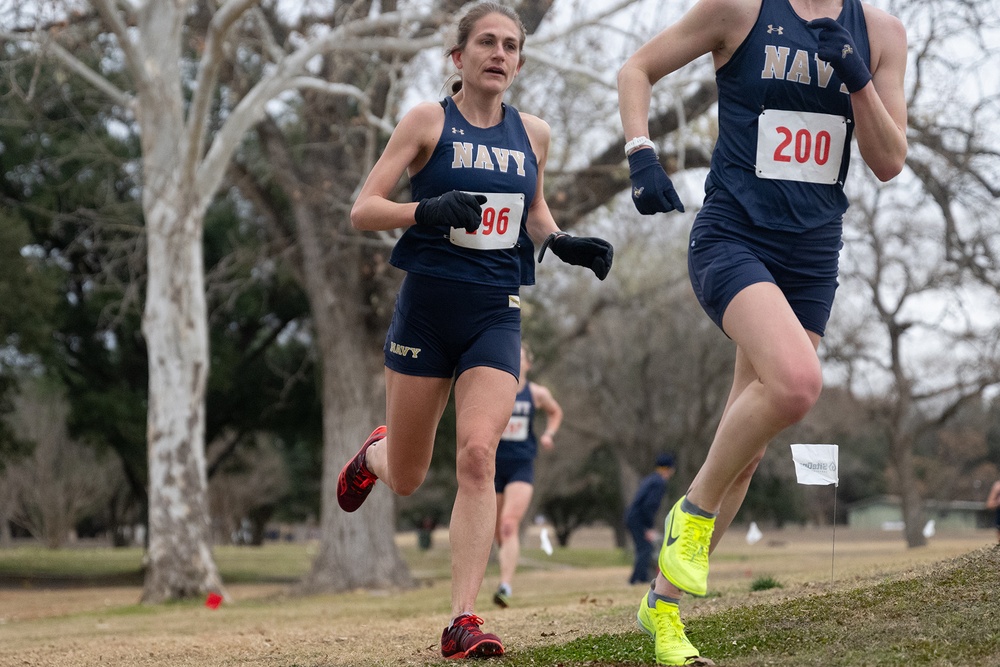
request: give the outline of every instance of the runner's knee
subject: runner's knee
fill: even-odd
[[[457,458],[456,467],[457,480],[460,487],[467,485],[477,489],[482,488],[489,488],[492,492],[495,468],[495,448],[483,444],[471,442],[460,448]]]

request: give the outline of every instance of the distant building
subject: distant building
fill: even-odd
[[[993,527],[993,512],[986,509],[982,501],[944,501],[929,499],[924,501],[925,520],[934,520],[937,530],[971,530]],[[900,500],[898,496],[885,495],[861,500],[849,505],[847,509],[848,527],[861,529],[902,530],[903,518]]]

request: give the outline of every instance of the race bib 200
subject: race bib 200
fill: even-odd
[[[834,184],[838,181],[847,135],[847,119],[842,116],[818,113],[769,109],[761,113],[758,120],[756,171],[759,178],[823,184]]]

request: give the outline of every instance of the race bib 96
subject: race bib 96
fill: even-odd
[[[464,247],[481,250],[507,249],[515,246],[518,239],[524,206],[524,193],[469,193],[473,194],[482,194],[487,197],[487,202],[482,205],[482,219],[480,227],[475,232],[468,232],[462,228],[451,228],[450,239],[453,244]]]

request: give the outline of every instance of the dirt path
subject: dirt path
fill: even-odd
[[[415,590],[391,594],[362,592],[333,596],[289,597],[281,586],[229,586],[231,601],[214,611],[193,603],[141,608],[138,587],[48,590],[0,590],[0,667],[78,667],[98,665],[162,666],[362,667],[388,665],[422,665],[439,659],[439,637],[448,615],[449,584],[440,580]],[[542,556],[534,555],[517,576],[514,605],[505,611],[494,608],[489,599],[494,581],[487,577],[477,610],[486,620],[485,630],[499,633],[510,651],[546,644],[561,644],[589,634],[634,631],[634,608],[643,588],[626,585],[629,567],[591,568],[551,567]],[[751,547],[734,531],[724,539],[713,559],[709,598],[684,602],[687,617],[739,604],[830,589],[832,533],[828,530],[777,532]],[[992,543],[993,531],[936,536],[927,548],[907,550],[898,535],[852,533],[839,531],[833,561],[834,587],[845,587],[922,568]],[[775,578],[784,588],[750,594],[750,582],[765,575]]]

